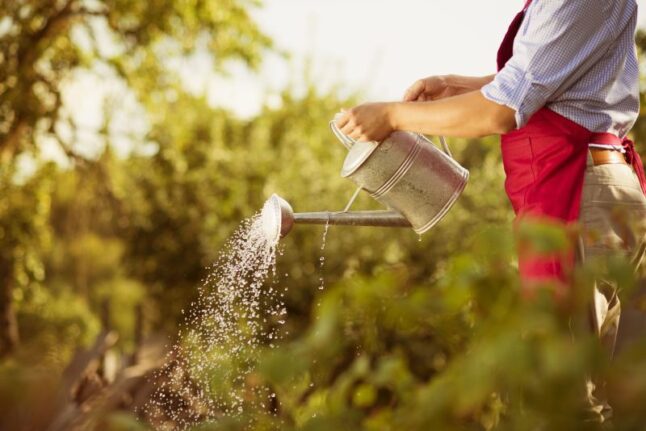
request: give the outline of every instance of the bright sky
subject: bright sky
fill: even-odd
[[[417,79],[429,75],[451,73],[470,75],[486,75],[494,72],[496,51],[509,23],[522,6],[525,0],[265,0],[264,7],[253,14],[262,29],[274,39],[277,46],[291,53],[294,57],[288,62],[274,57],[268,58],[259,76],[250,73],[239,67],[232,67],[232,79],[208,78],[209,84],[195,81],[195,89],[207,88],[212,102],[230,107],[243,116],[252,115],[264,100],[272,101],[271,95],[291,81],[300,81],[304,60],[312,60],[313,77],[324,86],[339,84],[347,90],[363,89],[368,99],[390,100],[400,98],[407,87]],[[646,23],[646,14],[641,13],[639,22],[643,27]],[[646,0],[637,0],[640,8],[646,7]]]

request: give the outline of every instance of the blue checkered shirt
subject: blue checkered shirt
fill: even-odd
[[[482,92],[486,98],[515,110],[517,127],[523,127],[535,112],[545,106],[593,132],[608,132],[622,137],[626,135],[636,121],[639,110],[639,71],[634,37],[637,17],[637,5],[635,0],[534,0],[527,10],[513,46],[513,56],[490,84],[483,87]]]

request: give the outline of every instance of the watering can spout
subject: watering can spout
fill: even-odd
[[[360,226],[399,227],[411,227],[411,223],[397,212],[393,211],[362,211],[340,212],[314,212],[294,213],[290,203],[274,193],[266,202],[261,213],[263,228],[268,239],[276,241],[285,236],[293,229],[294,224],[333,225]]]

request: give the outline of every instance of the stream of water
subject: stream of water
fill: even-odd
[[[279,336],[279,328],[285,323],[286,311],[283,299],[284,295],[277,282],[267,283],[270,278],[276,279],[277,240],[267,239],[259,215],[245,221],[229,240],[210,270],[188,312],[177,341],[172,348],[163,369],[155,376],[156,388],[144,410],[152,423],[162,423],[160,430],[175,429],[184,430],[197,423],[243,412],[245,403],[254,402],[270,405],[273,395],[269,389],[260,385],[250,385],[254,364],[261,347],[273,347]]]
[[[323,290],[325,286],[324,277],[325,256],[324,254],[326,246],[326,242],[330,224],[328,219],[325,225],[323,234],[322,239],[322,244],[320,249],[321,253],[319,260],[319,284],[318,289]]]
[[[276,272],[276,260],[280,227],[272,224],[280,221],[280,214],[268,211],[275,209],[269,200],[262,213],[244,221],[227,242],[200,288],[196,299],[190,306],[176,342],[170,350],[163,368],[153,378],[157,387],[143,410],[149,421],[159,430],[184,430],[202,422],[240,414],[249,406],[270,410],[276,406],[276,397],[271,389],[257,381],[254,371],[261,349],[274,348],[281,336],[280,330],[287,316],[284,300],[285,288],[281,288]],[[325,286],[324,274],[326,241],[329,228],[329,219],[323,231],[318,269],[319,277],[318,289],[323,290]],[[346,211],[358,195],[359,188],[347,204]]]

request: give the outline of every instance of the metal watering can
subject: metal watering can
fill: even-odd
[[[411,227],[421,236],[443,218],[461,194],[468,180],[469,172],[453,159],[444,137],[439,138],[444,151],[439,149],[423,135],[404,131],[395,131],[383,142],[357,142],[342,133],[332,120],[329,127],[339,140],[349,151],[343,165],[340,176],[352,180],[359,188],[344,211],[336,212],[294,213],[289,203],[275,194],[266,203],[262,211],[263,225],[268,237],[278,239],[288,234],[295,223],[365,226],[400,227]],[[391,210],[385,211],[348,211],[359,190],[365,190],[375,199]]]

